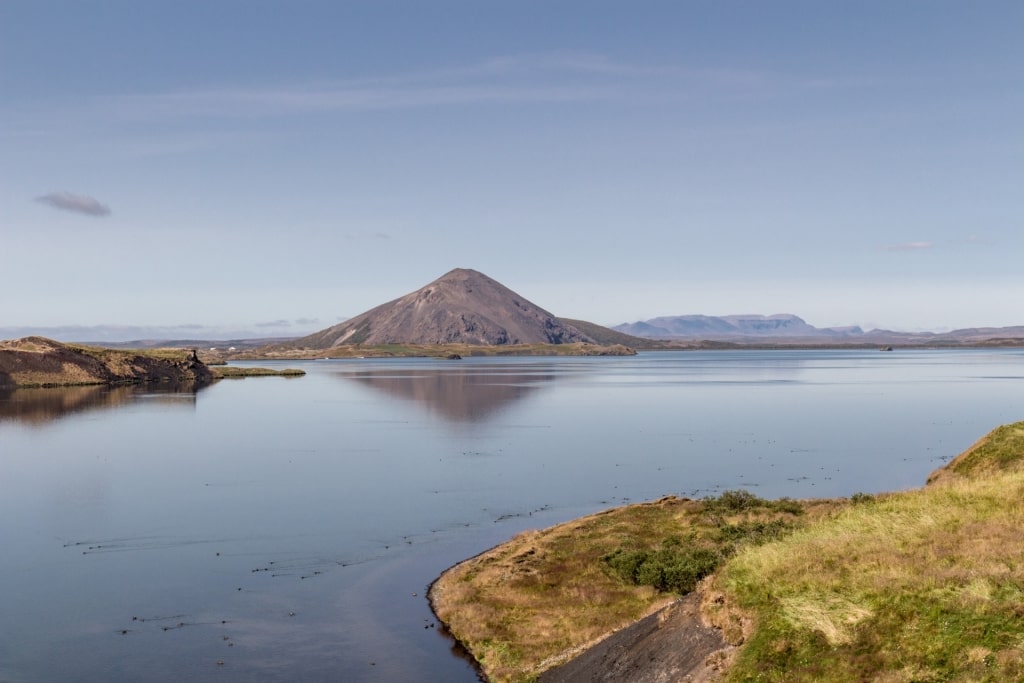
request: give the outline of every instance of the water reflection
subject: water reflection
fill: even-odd
[[[162,383],[157,385],[136,385],[112,387],[103,385],[49,388],[0,389],[0,421],[14,421],[39,426],[55,421],[72,414],[121,407],[139,400],[146,400],[168,406],[195,409],[196,395],[205,386],[192,383]]]
[[[522,368],[477,367],[455,370],[448,368],[391,369],[387,368],[363,370],[340,374],[344,378],[398,398],[415,401],[432,413],[452,422],[463,423],[484,421],[498,414],[511,404],[526,398],[554,379],[557,375],[551,370],[536,370],[524,372]]]

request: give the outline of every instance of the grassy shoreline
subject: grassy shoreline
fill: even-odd
[[[535,681],[540,673],[676,598],[678,593],[634,584],[607,559],[611,557],[663,557],[662,569],[645,570],[647,578],[660,576],[674,561],[663,549],[667,538],[677,547],[712,549],[722,560],[699,585],[705,620],[719,628],[735,649],[721,679],[729,681],[996,681],[1024,679],[1024,422],[999,427],[933,475],[922,489],[848,499],[799,501],[800,513],[752,497],[723,505],[721,500],[692,501],[670,498],[609,510],[540,531],[527,532],[446,571],[430,589],[431,605],[446,627],[476,659],[489,681]],[[783,533],[758,536],[755,532],[785,522]]]

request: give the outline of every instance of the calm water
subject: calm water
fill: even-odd
[[[673,494],[697,497],[742,487],[766,497],[833,496],[920,486],[927,474],[998,424],[1024,419],[1024,351],[826,351],[661,353],[619,358],[316,361],[303,364],[305,378],[226,380],[197,392],[118,389],[22,390],[0,397],[0,682],[104,681],[476,681],[476,673],[438,629],[425,599],[426,587],[443,569],[525,529],[543,527],[606,507]]]

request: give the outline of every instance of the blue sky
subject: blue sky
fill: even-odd
[[[209,334],[298,334],[320,329],[417,288],[457,266],[479,269],[558,315],[609,324],[674,314],[794,313],[819,326],[855,324],[909,330],[1024,323],[1024,2],[586,2],[388,1],[347,2],[2,0],[0,21],[0,328],[117,325]]]

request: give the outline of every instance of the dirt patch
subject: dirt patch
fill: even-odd
[[[631,683],[663,683],[674,682],[705,683],[718,680],[724,656],[730,649],[717,629],[705,625],[699,614],[699,596],[693,593],[657,612],[610,635],[567,663],[545,671],[539,678],[540,683],[607,683],[627,681]]]

